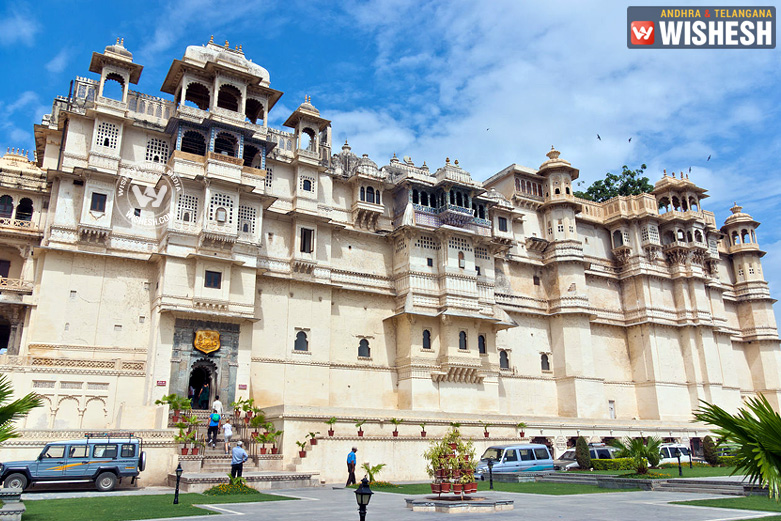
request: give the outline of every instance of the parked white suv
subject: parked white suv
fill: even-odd
[[[558,458],[554,462],[554,470],[573,470],[579,468],[575,455],[576,451],[572,448],[567,450]],[[598,446],[589,446],[589,452],[591,459],[615,459],[615,454],[618,450],[617,448],[603,445]]]
[[[661,456],[660,465],[663,464],[671,463],[678,464],[677,452],[680,452],[681,463],[684,463],[688,465],[692,457],[688,446],[678,443],[665,443],[660,446],[660,450]]]

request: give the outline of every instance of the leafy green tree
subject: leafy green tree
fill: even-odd
[[[704,458],[708,464],[714,466],[718,465],[718,453],[715,444],[713,440],[710,436],[706,436],[703,441],[703,454]]]
[[[584,437],[580,436],[576,442],[576,453],[575,451],[576,460],[580,469],[586,470],[592,468],[591,459],[588,445]]]
[[[387,465],[384,463],[380,463],[376,465],[372,466],[366,461],[362,466],[363,470],[368,474],[369,482],[375,482],[375,476]]]
[[[7,403],[10,399],[13,392],[11,384],[7,376],[0,376],[0,443],[12,438],[19,437],[19,433],[14,428],[13,422],[25,416],[33,409],[42,405],[42,400],[36,393],[30,393],[23,397],[14,401]]]
[[[724,442],[733,444],[738,447],[736,455],[736,467],[733,473],[746,473],[751,481],[760,483],[768,488],[769,496],[777,501],[781,500],[781,416],[772,407],[766,398],[761,394],[746,401],[746,407],[738,410],[734,415],[715,405],[705,402],[695,413],[695,419],[715,426],[714,434]]]
[[[637,195],[643,193],[647,193],[653,190],[653,186],[647,177],[643,177],[642,175],[647,166],[643,164],[635,170],[630,170],[626,165],[622,166],[622,172],[619,174],[607,173],[604,180],[598,180],[588,187],[585,192],[579,191],[574,192],[574,196],[597,202],[603,202],[617,196]]]
[[[620,458],[631,458],[637,474],[647,474],[649,465],[656,467],[660,461],[660,446],[662,442],[658,437],[649,437],[644,440],[641,438],[626,438],[623,440],[614,440],[611,444],[619,449],[616,456]]]

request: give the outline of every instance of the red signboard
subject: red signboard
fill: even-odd
[[[168,383],[166,381],[162,380],[158,380],[157,382],[157,386],[164,386]]]

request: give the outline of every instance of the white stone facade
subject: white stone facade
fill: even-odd
[[[712,213],[699,207],[706,192],[683,176],[665,175],[650,193],[595,203],[574,197],[571,184],[580,174],[553,149],[538,170],[513,164],[481,184],[450,159],[434,170],[394,157],[383,167],[343,146],[337,155],[331,152],[331,125],[307,99],[286,121],[287,132],[268,127],[265,120],[282,93],[271,88],[268,71],[245,59],[242,49],[210,44],[190,47],[172,66],[162,88],[175,102],[129,90],[142,71],[120,42],[94,54],[90,68],[100,79],[76,78],[71,98],[56,98],[52,113],[36,126],[37,166],[12,154],[3,159],[0,194],[13,197],[12,215],[0,216],[1,252],[10,265],[0,293],[0,309],[10,336],[0,362],[19,392],[37,391],[46,401],[24,421],[25,436],[4,449],[30,452],[47,437],[69,436],[81,430],[128,429],[148,431],[158,455],[144,482],[159,483],[176,464],[165,408],[153,404],[166,393],[186,394],[193,375],[206,377],[224,404],[251,396],[283,433],[282,468],[317,470],[326,481],[343,479],[345,455],[358,442],[364,458],[388,464],[383,479],[423,479],[421,422],[431,437],[443,434],[452,421],[482,446],[519,439],[515,424],[526,421],[525,438],[549,442],[559,454],[577,434],[596,439],[643,434],[687,441],[705,436],[706,428],[689,422],[700,399],[735,409],[745,397],[761,392],[778,408],[781,395],[779,341],[755,230],[759,224],[737,207],[720,230]],[[337,416],[336,437],[323,440],[302,460],[294,443],[313,431],[326,432],[325,419]],[[209,355],[194,349],[193,338],[198,330],[218,330],[223,346]],[[121,100],[104,96],[103,87],[113,80],[122,86]],[[26,195],[33,211],[20,222],[17,201]],[[25,183],[5,179],[13,168],[24,170]],[[392,438],[390,418],[401,418],[400,438]],[[353,422],[366,419],[364,438],[356,437]],[[487,441],[480,422],[492,423]]]

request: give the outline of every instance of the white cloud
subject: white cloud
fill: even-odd
[[[53,74],[58,74],[64,71],[70,60],[71,56],[69,49],[63,47],[45,66],[46,70]]]
[[[40,27],[34,16],[23,6],[15,5],[13,12],[9,6],[0,18],[0,46],[6,46],[20,43],[28,46],[33,44],[35,35],[40,31]]]

